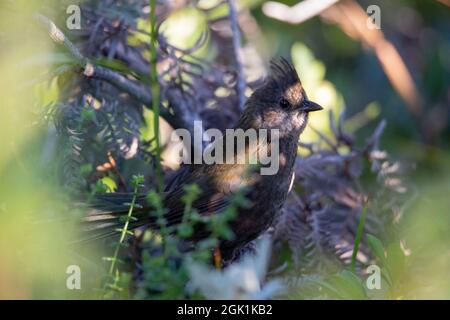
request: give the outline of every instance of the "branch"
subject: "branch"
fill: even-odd
[[[367,14],[356,1],[350,0],[345,1],[333,0],[305,0],[292,7],[276,2],[268,2],[263,5],[263,12],[268,16],[288,23],[297,24],[319,14],[324,18],[333,22],[339,25],[343,31],[351,37],[361,41],[371,49],[376,55],[384,71],[394,88],[405,102],[409,110],[414,116],[418,117],[422,114],[423,104],[422,99],[412,77],[399,53],[392,43],[387,40],[381,30],[374,28],[368,29],[367,24],[368,18]],[[447,3],[449,0],[441,0]]]
[[[445,5],[450,7],[450,0],[436,0],[439,2]]]
[[[84,62],[86,60],[79,50],[50,19],[39,13],[35,15],[35,16],[38,21],[44,25],[45,25],[48,30],[49,35],[53,41],[57,43],[65,46],[76,60],[80,63]]]
[[[342,1],[328,10],[322,13],[322,17],[338,25],[349,36],[362,42],[374,52],[382,67],[389,81],[405,103],[408,109],[415,117],[420,118],[423,110],[423,100],[411,74],[407,68],[405,63],[396,48],[390,41],[386,39],[382,30],[368,27],[368,17],[366,12],[355,0]]]
[[[151,93],[147,88],[136,81],[134,81],[114,71],[104,67],[96,66],[85,57],[82,54],[79,50],[64,34],[50,19],[40,14],[36,14],[36,19],[47,28],[49,35],[53,41],[65,47],[75,60],[77,65],[82,69],[83,75],[89,78],[93,78],[106,81],[118,89],[127,93],[145,105],[150,107],[152,102],[152,97]],[[175,114],[171,114],[168,109],[163,107],[160,115],[174,128],[190,128],[189,124]],[[169,105],[174,105],[173,101],[169,101]]]
[[[244,106],[246,98],[245,97],[246,81],[242,63],[243,57],[241,45],[241,36],[239,28],[238,19],[238,15],[235,4],[235,0],[228,0],[229,12],[229,18],[232,31],[232,38],[234,53],[236,61],[237,69],[237,78],[236,89],[239,100],[239,105],[241,111]]]
[[[99,66],[94,66],[88,62],[84,69],[84,76],[95,78],[100,80],[104,80],[115,86],[117,88],[128,93],[135,98],[147,106],[151,106],[152,97],[150,91],[136,82],[131,80],[120,74],[107,68]]]
[[[291,7],[282,3],[270,1],[264,4],[262,8],[264,14],[269,17],[289,23],[294,24],[299,24],[319,14],[325,10],[339,1],[340,0],[325,0],[321,1],[313,0],[304,0],[295,5]]]

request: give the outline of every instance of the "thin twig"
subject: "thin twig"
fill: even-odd
[[[118,288],[118,284],[119,278],[118,269],[116,268],[116,264],[119,260],[118,259],[119,251],[122,246],[126,236],[129,234],[128,228],[129,224],[133,217],[132,216],[133,211],[136,204],[136,200],[138,192],[139,184],[136,178],[135,183],[132,201],[129,207],[129,210],[125,219],[125,223],[123,227],[119,230],[120,232],[120,237],[119,241],[116,246],[113,256],[109,258],[111,262],[110,268],[108,273],[109,277],[114,279],[113,283],[105,282],[104,294],[108,288],[113,289]],[[116,274],[114,277],[114,272]]]
[[[332,148],[335,153],[339,153],[337,146],[324,134],[322,133],[311,125],[312,124],[308,124],[308,127],[313,131],[331,148]]]
[[[46,26],[48,29],[49,34],[53,41],[63,45],[69,50],[73,57],[81,63],[85,61],[85,58],[78,49],[64,34],[55,24],[55,23],[45,16],[41,14],[37,13],[36,15],[36,19]]]
[[[245,95],[246,83],[242,59],[243,61],[243,57],[241,45],[241,36],[239,28],[238,19],[238,15],[235,4],[235,0],[228,0],[229,12],[229,17],[232,33],[232,40],[237,70],[237,78],[236,89],[239,100],[239,106],[241,111],[244,107],[245,101]]]
[[[163,183],[163,173],[161,163],[161,153],[159,125],[160,107],[160,86],[158,81],[157,66],[158,59],[157,58],[157,33],[156,10],[156,0],[150,0],[150,15],[149,15],[151,26],[151,39],[150,43],[151,63],[151,72],[150,76],[151,80],[151,88],[154,95],[152,103],[154,132],[155,138],[155,155],[156,159],[155,163],[156,167],[156,176],[157,188],[158,192],[162,193],[164,188]]]

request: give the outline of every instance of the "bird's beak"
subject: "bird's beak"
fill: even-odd
[[[303,110],[301,111],[309,112],[318,111],[323,109],[323,107],[322,107],[318,104],[309,100],[305,100],[302,105],[301,109]]]

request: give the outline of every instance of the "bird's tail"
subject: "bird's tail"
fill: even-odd
[[[89,242],[110,237],[119,234],[124,226],[134,198],[136,194],[130,193],[110,193],[96,196],[96,198],[88,210],[87,214],[83,219],[81,223],[81,233],[78,238],[74,243],[78,243]],[[127,230],[133,230],[145,225],[152,225],[155,219],[150,215],[151,207],[147,201],[145,194],[138,194],[135,199],[133,208],[129,221]]]

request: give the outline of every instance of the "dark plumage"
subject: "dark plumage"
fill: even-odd
[[[305,128],[309,112],[322,109],[318,105],[308,100],[294,67],[284,59],[271,62],[271,73],[263,86],[255,91],[246,103],[245,108],[235,129],[279,129],[280,134],[279,147],[279,171],[273,175],[260,175],[259,170],[249,175],[249,164],[217,164],[185,165],[165,184],[164,205],[168,211],[165,217],[169,225],[177,224],[182,220],[184,205],[180,200],[184,193],[183,185],[196,183],[203,192],[193,205],[201,215],[219,214],[228,204],[233,192],[242,187],[248,187],[246,195],[251,203],[251,207],[238,209],[238,215],[230,224],[235,237],[231,240],[221,241],[222,254],[226,257],[232,254],[233,250],[242,246],[254,239],[270,226],[286,199],[293,176],[293,169],[299,136]],[[89,231],[87,239],[94,239],[114,234],[114,229],[121,226],[117,217],[126,213],[132,194],[112,194],[99,196],[100,201],[86,218],[85,224]],[[138,202],[143,207],[134,211],[132,215],[138,219],[130,224],[131,229],[142,226],[155,227],[154,219],[148,214],[151,209],[145,199],[145,195],[138,197]],[[192,238],[194,242],[207,236],[207,231],[197,228]],[[262,145],[251,145],[237,152],[249,153],[256,152]]]

